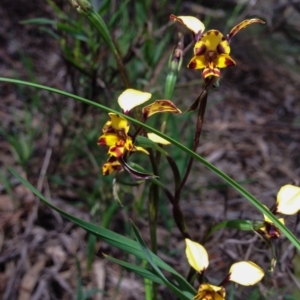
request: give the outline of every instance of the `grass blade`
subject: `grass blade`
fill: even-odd
[[[109,230],[93,224],[78,218],[62,210],[54,205],[48,200],[36,189],[26,180],[15,171],[12,167],[8,166],[8,168],[13,175],[26,187],[34,194],[50,207],[61,214],[63,216],[84,229],[90,233],[95,235],[101,238],[105,242],[115,247],[133,255],[141,259],[145,259],[144,253],[142,252],[138,243],[128,238]],[[158,257],[154,253],[150,252],[153,260],[159,267],[171,273],[174,278],[178,283],[180,285],[187,284],[187,281],[175,270]],[[192,286],[188,285],[187,287],[190,293],[196,292],[195,291]]]
[[[148,125],[141,122],[133,118],[123,114],[115,110],[109,108],[105,106],[91,101],[82,97],[56,89],[42,85],[37,84],[25,81],[0,77],[0,81],[7,82],[29,86],[36,88],[45,90],[71,98],[96,107],[102,109],[103,111],[110,112],[118,114],[134,124],[141,126],[149,131],[154,133],[168,141],[180,149],[188,154],[201,163],[230,185],[232,187],[249,201],[262,213],[268,217],[276,226],[291,242],[299,251],[300,249],[300,242],[293,233],[274,216],[269,209],[268,209],[258,200],[251,194],[235,181],[220,170],[212,164],[207,161],[202,157],[185,146],[179,142],[164,134]]]

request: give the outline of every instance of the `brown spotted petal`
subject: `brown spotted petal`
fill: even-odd
[[[171,16],[170,14],[170,20],[175,21],[177,21],[185,26],[194,33],[195,37],[195,39],[197,42],[200,38],[205,29],[205,27],[203,23],[198,19],[194,17],[190,16],[178,16],[178,17],[172,14]]]
[[[156,101],[149,105],[144,107],[142,110],[143,115],[144,119],[145,120],[151,116],[157,113],[163,113],[167,112],[172,113],[182,113],[181,110],[176,107],[172,101],[168,100],[156,100]]]
[[[248,25],[260,23],[263,24],[265,24],[265,22],[259,19],[246,19],[237,25],[233,27],[227,36],[227,40],[230,41],[232,37],[238,33],[241,30],[247,27]]]
[[[118,171],[122,170],[122,167],[118,161],[116,157],[110,156],[106,163],[102,166],[102,172],[104,176],[112,174],[114,171]]]
[[[217,67],[212,63],[211,63],[207,65],[208,66],[204,68],[202,74],[204,79],[205,79],[211,76],[220,77],[220,71],[218,67]]]

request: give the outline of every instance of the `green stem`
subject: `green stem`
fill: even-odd
[[[207,83],[201,93],[197,100],[196,100],[194,104],[195,104],[200,102],[200,106],[199,104],[195,133],[194,137],[193,152],[196,152],[200,142],[200,137],[202,130],[207,101],[208,96],[208,92],[215,82],[217,78],[216,77],[212,77]],[[175,202],[179,202],[180,198],[181,191],[187,180],[191,170],[194,159],[193,157],[190,157],[189,162],[182,180],[175,194],[174,199]],[[198,108],[198,104],[194,106],[196,107],[197,106]]]
[[[144,282],[145,296],[145,300],[152,300],[152,281],[148,280],[150,279],[144,278]],[[143,263],[143,267],[146,268],[148,267],[148,262],[144,260]]]
[[[158,212],[159,194],[159,190],[158,185],[152,183],[150,186],[149,195],[148,210],[150,234],[151,244],[151,249],[153,253],[157,254],[157,226]],[[150,149],[149,151],[150,155],[150,159],[154,175],[158,175],[158,170],[153,151]],[[156,300],[156,295],[157,285],[156,283],[152,282],[152,300]]]
[[[194,138],[193,150],[195,153],[199,145],[201,132],[202,132],[202,129],[204,117],[207,101],[207,92],[202,99],[200,101],[200,107],[199,105],[197,120],[195,133]],[[177,204],[180,200],[180,196],[182,189],[186,182],[190,173],[194,159],[193,157],[190,157],[186,171],[180,184],[179,187],[176,191],[174,199]]]
[[[184,238],[192,239],[191,238],[191,237],[187,230],[187,228],[182,211],[181,210],[179,203],[174,202],[173,205],[173,215],[175,222],[183,237]]]
[[[157,238],[156,234],[157,226],[158,206],[159,194],[158,186],[157,185],[152,183],[150,187],[149,196],[149,202],[148,206],[149,212],[149,224],[150,230],[151,248],[152,252],[157,253]],[[150,155],[150,159],[154,175],[158,175],[158,169],[157,167],[152,149],[149,150]]]
[[[76,5],[78,5],[80,9],[81,10],[77,10],[82,13],[86,16],[99,32],[102,37],[112,52],[114,56],[120,73],[122,78],[122,80],[126,88],[129,88],[130,86],[129,78],[120,56],[112,40],[111,36],[107,27],[104,21],[98,13],[94,11],[93,7],[91,5],[88,1],[84,0],[76,0]]]
[[[172,170],[174,176],[175,186],[175,191],[179,188],[181,180],[180,171],[179,173],[178,167],[176,163],[172,157],[168,154],[167,153],[166,158]]]
[[[109,46],[113,54],[117,64],[117,66],[121,75],[122,80],[126,88],[129,88],[130,86],[129,78],[126,70],[124,66],[121,58],[118,52],[113,43],[114,42],[112,42],[107,45]],[[101,17],[96,13],[93,10],[93,13],[87,14],[88,19],[92,22],[99,31],[100,33],[100,29],[98,27],[98,22],[100,18],[103,21]]]

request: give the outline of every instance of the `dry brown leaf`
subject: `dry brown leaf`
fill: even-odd
[[[11,198],[9,195],[0,195],[0,212],[10,212],[14,210],[14,206]]]

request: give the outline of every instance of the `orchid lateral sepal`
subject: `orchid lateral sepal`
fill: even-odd
[[[200,38],[205,29],[205,27],[203,23],[198,19],[196,17],[190,16],[176,16],[172,14],[170,16],[170,20],[175,21],[177,21],[193,32],[195,41],[198,41]]]

